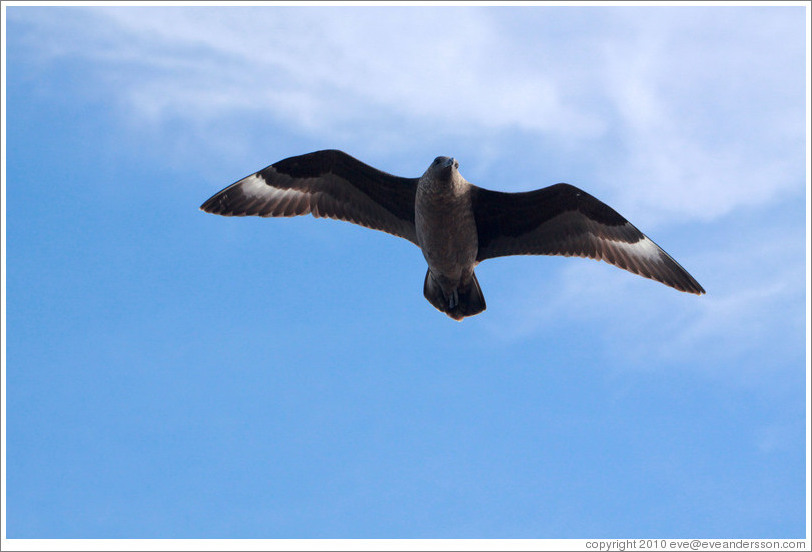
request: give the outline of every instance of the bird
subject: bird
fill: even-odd
[[[635,274],[657,281],[680,291],[700,295],[705,293],[703,287],[666,252],[612,208],[581,189],[564,182],[531,191],[513,193],[489,190],[470,183],[459,173],[459,163],[454,157],[438,156],[418,178],[396,176],[377,169],[340,150],[330,149],[286,158],[241,179],[212,196],[200,206],[201,211],[225,216],[289,217],[310,214],[315,217],[343,220],[406,239],[419,247],[428,265],[423,288],[424,297],[439,311],[458,321],[486,310],[485,300],[474,269],[483,260],[512,255],[556,255],[585,257],[604,261]]]

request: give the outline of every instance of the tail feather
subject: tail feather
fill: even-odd
[[[444,293],[441,287],[434,278],[429,268],[424,281],[424,296],[433,306],[450,317],[458,321],[466,317],[478,314],[486,309],[486,304],[479,284],[475,274],[472,277],[471,281],[467,287],[461,287],[457,289],[457,297],[455,301]]]

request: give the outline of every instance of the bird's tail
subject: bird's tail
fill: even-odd
[[[424,283],[424,296],[433,306],[450,317],[458,321],[462,320],[464,317],[476,315],[486,309],[486,304],[479,284],[475,274],[472,275],[472,279],[466,287],[459,287],[456,291],[456,297],[445,295],[441,287],[434,278],[429,268],[426,275]]]

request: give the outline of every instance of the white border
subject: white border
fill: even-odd
[[[235,540],[213,539],[92,539],[6,539],[6,533],[6,333],[6,121],[6,7],[11,6],[264,6],[335,6],[338,2],[320,1],[296,2],[287,1],[265,2],[107,1],[93,2],[17,1],[0,2],[0,45],[2,100],[0,107],[0,142],[2,146],[0,153],[0,320],[0,517],[0,549],[5,550],[164,550],[458,550],[586,550],[589,544],[599,542],[616,550],[623,539],[588,540],[584,539],[413,539],[408,540],[388,539],[245,539]],[[812,491],[812,460],[810,456],[812,417],[812,345],[809,334],[812,329],[812,293],[809,286],[812,280],[812,126],[809,121],[812,110],[810,68],[812,58],[809,1],[654,1],[632,2],[579,1],[489,2],[374,1],[370,2],[350,1],[339,4],[346,6],[395,5],[418,6],[642,6],[802,6],[806,8],[806,225],[806,387],[806,546],[797,550],[809,549],[811,539]],[[786,539],[766,540],[733,539],[715,540],[667,540],[662,542],[688,544],[686,548],[674,546],[668,549],[724,549],[722,543],[750,542],[750,550],[756,542],[795,543],[799,541]],[[788,550],[792,548],[770,548]]]
[[[810,334],[812,330],[812,290],[810,286],[812,279],[812,100],[810,96],[812,92],[812,33],[810,17],[811,12],[810,5],[806,3],[806,144],[806,302],[806,434],[806,532],[805,537],[809,545],[812,536],[811,529],[812,523],[812,473],[812,438],[810,432],[812,425],[812,338]]]

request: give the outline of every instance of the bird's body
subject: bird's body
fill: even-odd
[[[418,181],[415,202],[415,220],[417,240],[429,267],[424,285],[424,295],[435,307],[455,318],[473,315],[484,310],[485,306],[478,283],[474,286],[474,270],[478,248],[476,225],[472,205],[471,185],[459,174],[456,160],[439,156]]]
[[[485,310],[485,302],[473,268],[482,260],[507,255],[524,254],[573,255],[599,259],[686,292],[702,294],[705,290],[672,258],[615,211],[585,192],[567,184],[558,184],[530,192],[506,193],[482,189],[468,182],[458,171],[459,165],[454,158],[438,157],[420,178],[403,178],[379,171],[338,150],[325,150],[282,160],[233,184],[212,197],[201,206],[203,211],[228,216],[293,216],[307,214],[344,220],[403,237],[419,246],[428,265],[423,294],[437,309],[458,320]]]

